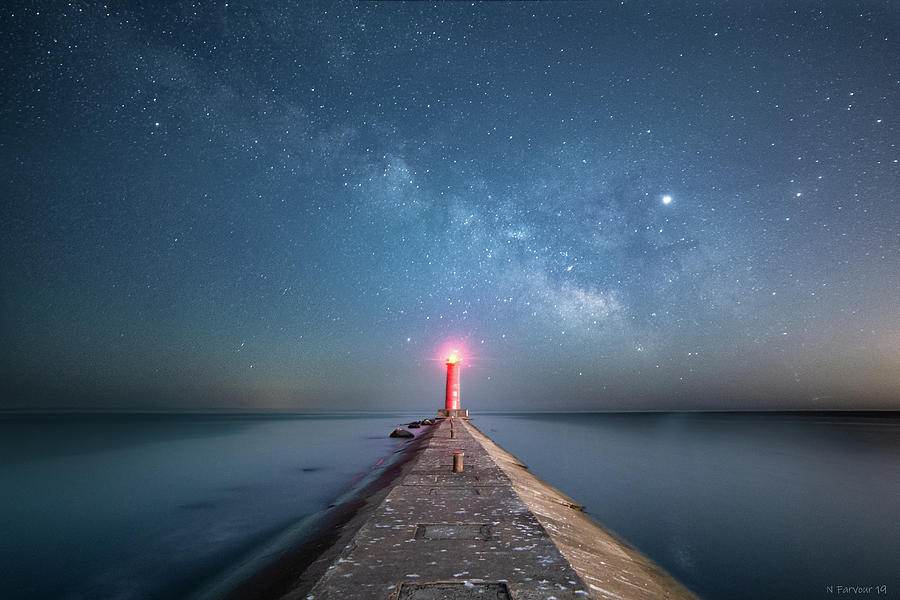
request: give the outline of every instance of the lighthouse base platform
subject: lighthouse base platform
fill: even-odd
[[[438,409],[438,418],[446,418],[455,417],[468,418],[468,409]]]

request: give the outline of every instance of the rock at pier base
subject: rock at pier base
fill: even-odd
[[[413,433],[406,430],[401,427],[398,427],[391,433],[389,437],[394,438],[411,438],[415,437]]]

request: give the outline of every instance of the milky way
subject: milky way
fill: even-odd
[[[715,3],[333,3],[181,3],[167,8],[150,2],[109,5],[12,3],[0,19],[2,205],[3,407],[304,409],[433,408],[441,403],[441,353],[453,346],[463,353],[463,404],[475,409],[624,409],[900,407],[900,223],[897,124],[900,111],[900,10],[891,2],[726,6]]]

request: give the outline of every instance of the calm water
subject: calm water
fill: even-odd
[[[535,414],[527,415],[474,415],[473,423],[536,473],[586,506],[589,514],[643,551],[703,598],[717,599],[766,598],[900,598],[900,418],[755,414]],[[886,586],[886,593],[839,594],[838,586]]]
[[[249,552],[299,520],[321,510],[380,469],[402,443],[386,436],[406,414],[362,417],[127,416],[0,417],[0,598],[180,598],[188,596]]]
[[[704,598],[830,598],[825,586],[887,586],[885,597],[900,597],[900,419],[806,416],[683,414],[535,414],[529,415],[475,415],[474,423],[538,474],[578,500],[592,516],[645,552]],[[383,467],[401,443],[384,436],[408,414],[361,417],[123,416],[1,418],[0,428],[0,598],[177,598],[189,596],[300,519],[319,511]]]

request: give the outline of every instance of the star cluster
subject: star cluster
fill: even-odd
[[[449,343],[464,347],[463,404],[482,409],[810,408],[900,407],[900,227],[897,117],[900,105],[900,11],[890,2],[731,5],[671,2],[229,3],[11,3],[0,20],[2,211],[3,403],[7,408],[68,407],[356,409],[439,405],[442,349]]]

